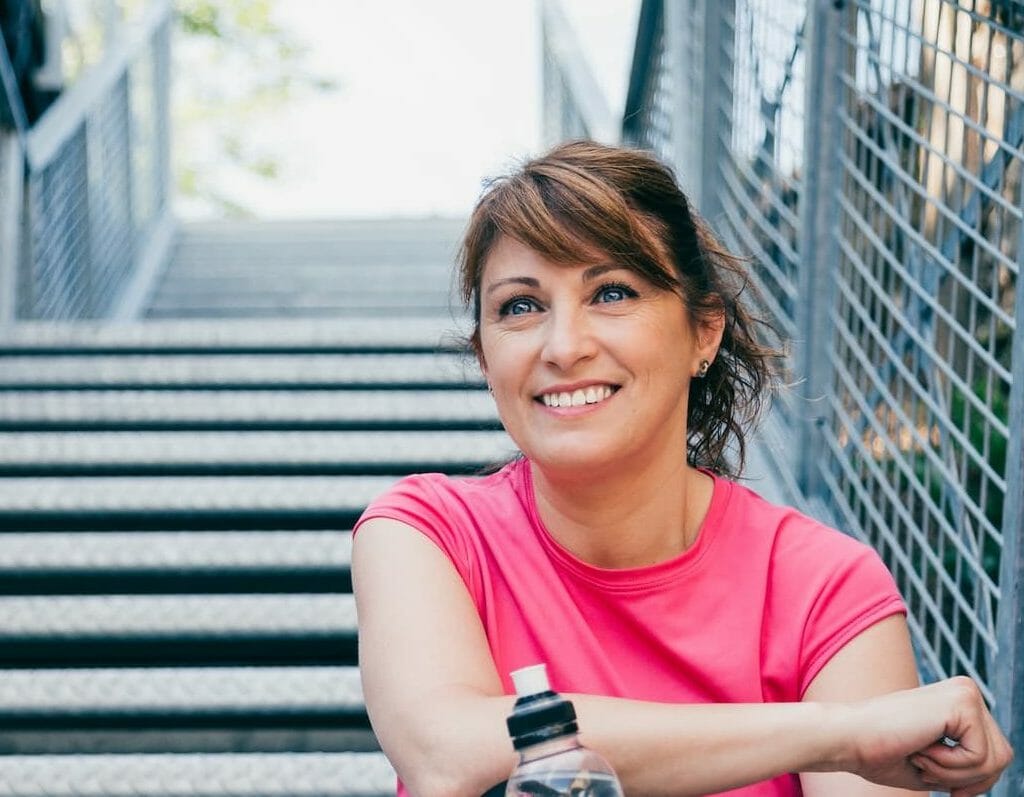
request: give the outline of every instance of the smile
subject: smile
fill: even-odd
[[[594,385],[570,392],[566,391],[560,392],[544,393],[538,399],[548,407],[560,408],[575,407],[599,403],[610,397],[616,389],[608,385]]]

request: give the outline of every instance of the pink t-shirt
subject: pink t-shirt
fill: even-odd
[[[890,574],[872,549],[791,509],[775,506],[738,484],[716,477],[711,503],[696,543],[679,557],[647,567],[611,570],[588,565],[559,545],[544,528],[536,508],[529,463],[521,458],[486,478],[451,478],[437,473],[404,478],[369,506],[359,522],[378,516],[399,520],[421,531],[447,555],[461,577],[479,613],[495,664],[508,694],[515,693],[508,673],[529,664],[546,663],[553,690],[676,703],[798,702],[817,673],[841,647],[872,624],[906,610]],[[797,776],[788,775],[728,793],[747,795],[800,795]]]

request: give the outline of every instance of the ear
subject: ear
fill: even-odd
[[[720,308],[706,313],[697,321],[695,330],[696,336],[694,371],[695,372],[701,360],[714,361],[722,342],[726,320],[724,309]]]

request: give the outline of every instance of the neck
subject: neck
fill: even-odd
[[[604,568],[625,568],[649,565],[675,557],[691,547],[696,540],[712,494],[713,480],[678,458],[662,467],[637,469],[616,468],[613,476],[602,478],[589,474],[586,480],[546,472],[530,462],[538,511],[545,526],[557,542],[583,561]]]

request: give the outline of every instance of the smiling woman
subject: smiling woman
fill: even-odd
[[[649,154],[580,142],[562,146],[490,185],[470,220],[460,261],[463,292],[477,319],[472,341],[504,425],[525,456],[488,477],[453,479],[430,473],[405,479],[369,507],[357,526],[353,556],[364,690],[374,728],[400,776],[400,794],[478,795],[508,776],[514,760],[502,721],[512,705],[510,671],[543,661],[556,691],[573,693],[585,742],[612,761],[628,794],[888,795],[945,786],[967,796],[987,791],[1012,754],[974,686],[962,678],[918,689],[902,602],[876,552],[790,508],[773,506],[739,484],[746,436],[772,378],[774,350],[742,301],[751,295],[740,261],[724,251],[681,193],[670,171]]]

